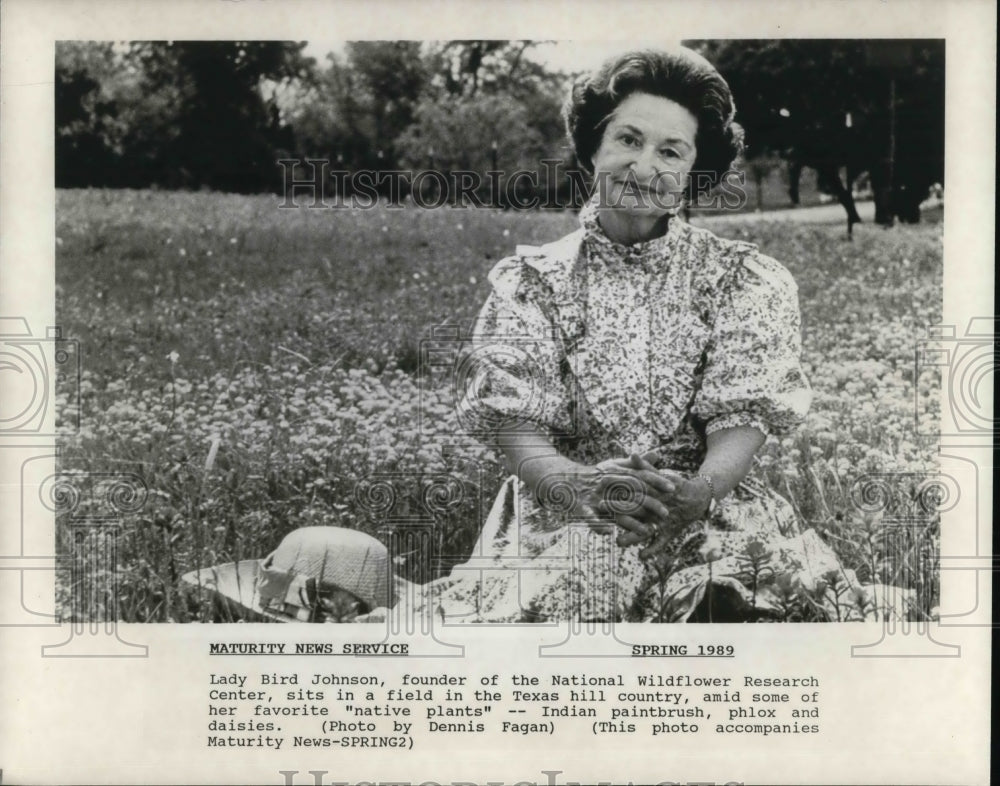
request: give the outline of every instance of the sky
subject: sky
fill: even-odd
[[[653,41],[562,41],[540,44],[528,50],[528,56],[547,65],[551,70],[569,73],[588,70],[596,67],[609,56],[626,50],[650,46],[660,48],[678,44],[676,40],[661,39]],[[314,36],[305,48],[305,54],[315,58],[320,65],[324,63],[328,53],[343,51],[343,39],[333,39],[325,40]]]

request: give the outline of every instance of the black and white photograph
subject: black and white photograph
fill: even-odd
[[[800,19],[783,3],[712,3],[714,22],[687,4],[600,6],[498,9],[492,25],[482,3],[396,6],[392,23],[346,2],[179,3],[41,2],[32,13],[24,1],[4,3],[2,260],[0,448],[8,513],[0,530],[1,687],[17,701],[69,703],[73,722],[55,724],[75,767],[0,749],[10,782],[417,783],[721,782],[986,783],[989,695],[968,699],[973,684],[988,684],[994,337],[992,282],[995,109],[982,104],[994,89],[995,7],[908,3],[904,20],[878,3],[806,3]],[[115,763],[87,753],[89,734],[164,741]],[[123,692],[102,733],[88,731],[80,713]],[[931,723],[966,702],[960,738]],[[0,737],[28,741],[14,713],[0,711]],[[143,698],[163,704],[170,719],[146,717]],[[892,752],[866,770],[858,761],[872,749]],[[914,716],[929,738],[895,728]],[[859,735],[862,717],[881,727]]]
[[[132,622],[222,621],[256,616],[324,621],[383,620],[397,602],[444,623],[934,620],[938,611],[938,503],[935,374],[915,368],[911,351],[941,316],[944,209],[944,40],[730,40],[622,48],[524,40],[338,42],[319,59],[308,41],[59,42],[56,48],[57,322],[80,345],[78,388],[57,387],[78,411],[80,431],[62,441],[61,479],[133,477],[146,503],[123,515],[111,605],[93,612]],[[61,517],[60,547],[74,537],[86,495]],[[85,594],[62,582],[67,599]]]

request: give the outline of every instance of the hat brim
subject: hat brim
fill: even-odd
[[[235,619],[249,621],[272,622],[299,622],[294,616],[279,613],[262,607],[258,590],[260,583],[260,564],[258,560],[243,560],[195,570],[183,575],[180,580],[183,585],[220,603],[224,607],[223,615],[227,613]]]

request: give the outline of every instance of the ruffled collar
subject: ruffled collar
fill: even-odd
[[[643,242],[632,244],[621,244],[610,239],[598,221],[598,211],[599,197],[596,195],[583,206],[579,215],[580,225],[584,231],[585,241],[599,252],[599,256],[607,261],[617,258],[627,262],[650,262],[670,255],[675,248],[682,231],[682,220],[674,214],[669,216],[666,232],[662,235]]]

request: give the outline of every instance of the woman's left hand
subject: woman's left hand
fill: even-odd
[[[598,466],[607,473],[629,476],[641,481],[646,489],[667,509],[669,516],[667,521],[656,521],[646,517],[639,517],[622,512],[615,512],[615,522],[623,531],[617,538],[618,545],[626,547],[648,540],[648,544],[639,555],[645,559],[661,552],[686,525],[703,517],[709,508],[712,492],[705,480],[691,479],[678,472],[658,470],[649,463],[651,453],[644,456],[634,454],[626,459],[615,459]]]

